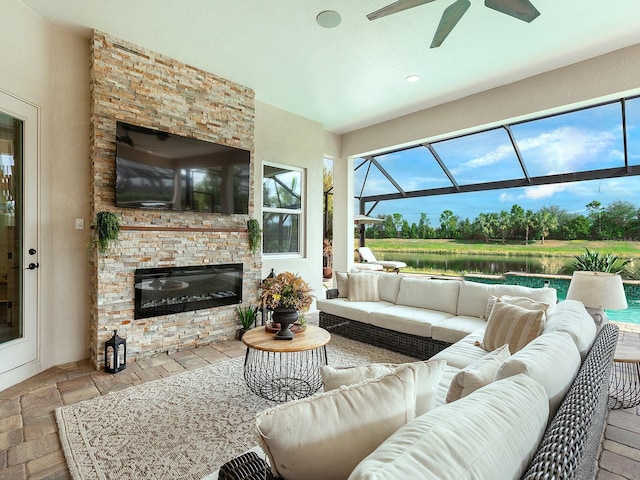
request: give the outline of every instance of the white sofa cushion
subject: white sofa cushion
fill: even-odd
[[[452,344],[467,336],[470,333],[486,327],[486,322],[478,317],[463,316],[459,315],[457,316],[453,316],[432,326],[431,335],[434,340],[440,341]]]
[[[409,366],[403,366],[388,375],[307,398],[282,404],[257,414],[256,421],[261,447],[268,454],[273,471],[286,480],[344,480],[361,460],[372,452],[395,431],[415,417],[415,387],[416,371]]]
[[[400,275],[393,273],[378,273],[378,286],[380,299],[387,302],[396,303],[402,278]]]
[[[346,318],[364,323],[369,323],[369,316],[371,312],[382,311],[387,307],[394,306],[391,303],[382,301],[378,302],[351,302],[346,298],[337,298],[332,300],[322,299],[316,299],[316,305],[318,309],[326,313]]]
[[[462,339],[451,345],[430,358],[432,360],[445,360],[449,366],[455,367],[461,369],[469,365],[482,357],[488,353],[479,346],[484,336],[484,329],[473,332]]]
[[[460,287],[460,293],[458,299],[457,314],[478,317],[484,317],[487,301],[490,296],[502,297],[503,295],[525,297],[538,301],[553,305],[557,302],[557,293],[555,289],[551,288],[535,288],[513,285],[489,284],[485,284],[469,281],[462,281]]]
[[[545,322],[545,313],[542,311],[530,310],[503,302],[499,298],[495,304],[488,319],[483,338],[482,347],[484,350],[491,351],[507,343],[512,354],[523,348],[527,344],[542,333]]]
[[[510,355],[508,345],[504,345],[489,353],[458,372],[452,379],[446,398],[447,403],[455,401],[467,396],[476,390],[493,382],[500,368]]]
[[[392,305],[385,309],[376,311],[371,313],[368,318],[368,323],[377,326],[391,330],[424,337],[432,337],[432,327],[452,317],[453,316],[449,313],[402,305]]]
[[[398,304],[422,308],[444,312],[456,315],[460,282],[456,280],[447,280],[427,279],[403,276],[400,286],[397,302]]]
[[[551,308],[544,329],[544,333],[558,331],[567,333],[571,336],[579,351],[583,360],[586,357],[597,335],[597,327],[593,319],[587,311],[582,303],[576,300],[566,300],[557,304]]]
[[[493,285],[463,280],[460,286],[460,291],[458,299],[457,310],[458,314],[477,317],[482,317],[487,303],[487,300],[491,294],[489,288]]]
[[[543,386],[549,399],[550,416],[554,415],[572,383],[581,365],[581,359],[578,350],[569,334],[564,332],[554,332],[539,336],[509,358],[502,364],[496,375],[497,380],[520,374],[524,374],[535,380]]]
[[[504,295],[518,297],[525,297],[551,305],[557,304],[557,291],[553,288],[535,288],[516,285],[491,285],[490,294],[499,297]]]
[[[442,376],[446,364],[445,360],[435,361],[428,360],[403,364],[372,364],[363,366],[345,367],[322,366],[321,373],[325,392],[339,388],[343,386],[359,383],[369,379],[376,378],[386,375],[403,366],[411,366],[416,372],[416,416],[423,414],[435,407],[439,382]]]
[[[458,401],[437,408],[419,417],[402,427],[359,464],[349,476],[349,480],[448,479],[519,479],[535,452],[547,424],[548,412],[548,401],[543,387],[529,377],[520,375],[495,382]]]
[[[357,274],[350,274],[348,277],[348,300],[358,302],[376,302],[380,301],[378,286],[378,275],[370,273],[361,273]]]

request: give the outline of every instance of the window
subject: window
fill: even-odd
[[[290,167],[265,164],[263,172],[263,254],[301,254],[302,220],[303,191],[304,173],[302,169]]]

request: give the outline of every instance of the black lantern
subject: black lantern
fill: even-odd
[[[114,334],[110,339],[105,342],[105,372],[110,373],[118,373],[126,368],[126,340],[117,335],[117,330],[113,330]]]

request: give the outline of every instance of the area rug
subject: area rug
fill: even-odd
[[[134,479],[201,479],[229,460],[257,444],[254,419],[256,413],[276,403],[256,396],[248,389],[243,379],[243,358],[236,358],[163,379],[150,382],[72,405],[56,409],[56,415],[60,438],[71,476],[77,480],[129,478]],[[327,350],[329,365],[343,366],[382,362],[400,363],[413,360],[408,357],[333,335]],[[301,418],[300,428],[309,428]]]

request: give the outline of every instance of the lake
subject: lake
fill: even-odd
[[[570,265],[573,259],[565,257],[523,256],[512,255],[508,256],[492,255],[456,255],[415,253],[393,252],[376,252],[377,259],[404,261],[408,266],[418,270],[433,271],[445,271],[452,274],[475,273],[492,274],[496,275],[511,271],[518,272],[555,274],[564,273],[564,268]]]

